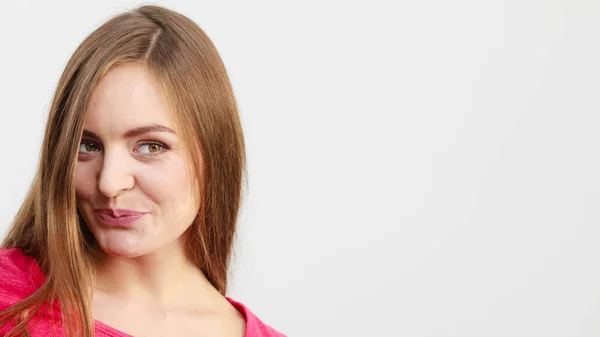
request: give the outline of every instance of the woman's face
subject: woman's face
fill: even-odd
[[[188,172],[189,163],[181,147],[168,113],[149,74],[142,66],[131,63],[117,66],[108,71],[93,91],[86,113],[83,138],[80,146],[76,177],[76,190],[78,209],[102,249],[111,256],[136,257],[171,247],[181,248],[183,243],[182,235],[197,215],[199,202],[195,196],[193,187],[197,185],[197,180]]]

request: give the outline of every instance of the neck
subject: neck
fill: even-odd
[[[138,302],[146,302],[163,307],[175,307],[191,305],[199,300],[195,295],[203,297],[213,297],[217,291],[210,283],[200,269],[190,261],[183,249],[178,246],[166,248],[146,255],[133,258],[114,257],[99,249],[96,271],[95,291],[116,296]],[[193,293],[189,289],[194,289]]]

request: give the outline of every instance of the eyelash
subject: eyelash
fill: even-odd
[[[166,151],[170,150],[170,147],[165,144],[161,142],[153,141],[145,141],[138,146],[138,148],[142,146],[151,145],[157,145],[162,148],[162,149],[163,150],[156,153],[145,154],[141,154],[144,156],[155,156],[163,153]],[[87,140],[83,140],[80,145],[80,147],[85,144],[90,144],[97,148],[98,149],[100,149],[100,145],[99,147],[95,142]],[[88,154],[93,152],[97,152],[99,151],[84,152],[78,151],[82,154]]]

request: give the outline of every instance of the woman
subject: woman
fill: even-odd
[[[69,61],[57,87],[46,128],[38,173],[0,249],[0,334],[10,336],[48,336],[54,334],[71,336],[284,336],[261,321],[242,304],[226,297],[228,265],[234,236],[245,168],[244,142],[235,100],[225,68],[212,42],[194,22],[180,14],[157,6],[144,6],[112,18],[86,38]]]

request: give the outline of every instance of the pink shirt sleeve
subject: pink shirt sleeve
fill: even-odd
[[[264,323],[256,316],[246,307],[241,303],[233,300],[229,298],[227,298],[230,303],[240,311],[246,320],[246,330],[245,337],[286,337],[285,335],[277,331],[268,325]]]

